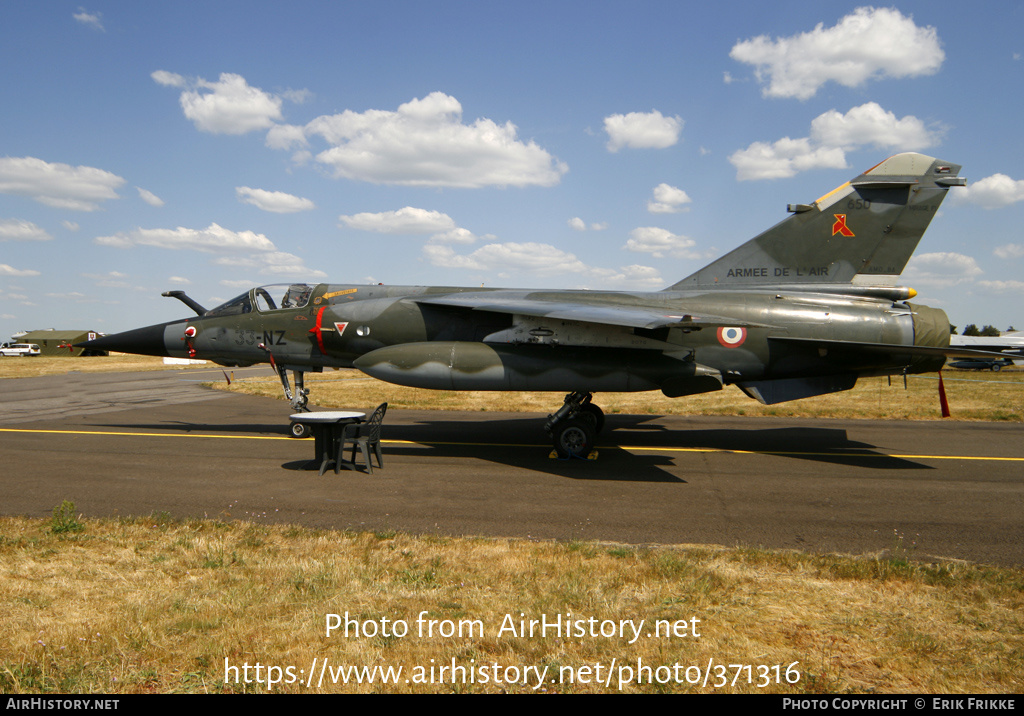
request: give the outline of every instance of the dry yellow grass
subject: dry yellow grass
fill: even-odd
[[[453,692],[533,691],[539,680],[527,667],[546,668],[538,692],[820,692],[1006,693],[1024,689],[1024,571],[955,564],[928,565],[911,562],[897,535],[889,554],[860,558],[694,547],[643,548],[593,543],[558,543],[495,539],[413,537],[395,532],[347,533],[213,521],[176,522],[162,516],[132,520],[78,520],[72,513],[59,520],[0,518],[0,691],[9,693],[254,692],[268,691],[268,675],[279,679],[274,692]],[[529,637],[500,631],[504,623],[569,615],[577,619],[646,621],[639,639],[597,635]],[[396,684],[354,684],[305,682],[325,661],[331,667],[403,668]],[[377,636],[325,635],[327,614],[347,614]],[[420,614],[437,628],[463,626],[462,636],[418,636]],[[649,636],[656,620],[687,626],[677,637]],[[518,683],[481,683],[484,674],[521,675]],[[636,683],[637,665],[650,665],[653,683]],[[383,619],[397,632],[400,620],[408,625],[409,634],[383,636]],[[451,684],[438,667],[464,666]],[[53,532],[54,525],[81,526],[81,531]],[[710,661],[712,669],[708,684],[699,683]]]
[[[906,390],[901,378],[862,378],[853,390],[771,406],[762,405],[731,385],[719,392],[671,399],[657,391],[638,393],[600,393],[594,399],[606,413],[685,415],[734,415],[874,419],[941,419],[937,376],[908,376]],[[561,406],[563,395],[555,393],[529,392],[440,391],[402,387],[382,382],[352,370],[307,375],[306,386],[311,389],[310,401],[317,406],[336,408],[372,405],[387,401],[392,408],[512,412],[552,412]],[[1024,421],[1024,370],[1005,370],[998,373],[982,373],[966,371],[943,371],[944,381],[953,417],[962,420]],[[229,388],[224,381],[212,384],[215,388],[284,399],[280,384],[274,376],[236,380]]]
[[[599,393],[594,400],[607,412],[633,414],[702,415],[736,415],[878,419],[940,419],[936,375],[908,376],[906,391],[901,378],[862,378],[853,390],[771,406],[760,405],[732,385],[719,392],[674,399],[667,398],[657,391],[638,393]],[[311,403],[320,407],[338,408],[372,405],[387,401],[392,408],[513,412],[551,412],[561,406],[562,394],[539,392],[441,391],[408,388],[378,381],[353,369],[306,374],[306,384],[311,390]],[[971,420],[1024,421],[1024,370],[1016,368],[995,373],[951,370],[943,371],[947,394],[954,419]],[[165,366],[158,357],[118,355],[92,358],[20,358],[0,359],[0,379],[74,372],[105,372],[147,370],[182,370],[180,366]],[[214,388],[283,399],[283,390],[268,366],[264,377],[238,379],[229,387],[223,380],[209,384]]]
[[[102,357],[54,357],[50,356],[24,357],[0,357],[0,378],[18,378],[70,373],[75,372],[85,373],[106,372],[127,372],[168,369],[159,357],[127,355],[122,354]]]

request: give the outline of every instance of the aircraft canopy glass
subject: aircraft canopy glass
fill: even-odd
[[[223,316],[247,314],[251,312],[252,306],[249,292],[243,294],[208,311],[204,316]]]
[[[235,298],[207,312],[206,316],[223,316],[247,314],[253,310],[253,297],[257,309],[262,312],[305,307],[310,300],[314,287],[304,283],[295,283],[291,284],[277,284],[258,287]]]
[[[304,283],[294,283],[292,284],[281,284],[258,287],[253,292],[256,302],[257,309],[262,312],[285,309],[292,309],[305,307],[309,302],[314,287]],[[277,301],[274,297],[280,297]]]

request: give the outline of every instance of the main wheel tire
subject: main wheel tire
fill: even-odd
[[[576,417],[565,420],[557,426],[553,434],[554,449],[560,458],[565,459],[573,457],[586,458],[593,448],[596,434],[591,416],[587,415],[583,417]]]
[[[579,412],[580,416],[592,416],[594,423],[594,428],[595,434],[600,434],[604,428],[605,422],[605,416],[603,410],[598,406],[592,403],[588,403],[580,407]]]
[[[311,434],[311,430],[309,426],[298,422],[291,422],[290,428],[292,437],[297,438],[303,438],[307,437]]]

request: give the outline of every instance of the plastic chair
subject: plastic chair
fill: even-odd
[[[347,469],[355,469],[355,460],[357,447],[361,452],[369,474],[374,474],[370,454],[371,448],[376,455],[379,469],[382,469],[381,430],[383,419],[388,406],[386,402],[376,408],[365,422],[346,425],[338,442],[335,467],[335,472],[339,474],[341,466]],[[352,455],[350,462],[344,462],[342,458],[348,442],[351,442]]]

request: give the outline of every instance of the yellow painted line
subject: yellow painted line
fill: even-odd
[[[1024,462],[1024,457],[997,457],[975,456],[943,456],[917,455],[909,454],[907,455],[893,454],[887,456],[908,459],[935,459],[958,460],[976,460],[999,461]]]
[[[680,452],[713,453],[717,452],[724,453],[805,457],[835,457],[848,458],[863,457],[917,459],[996,461],[1024,462],[1024,457],[972,456],[882,453],[832,452],[808,452],[786,451],[753,451],[737,449],[715,448],[680,448],[636,446],[619,446],[621,449],[635,451]]]
[[[205,434],[197,433],[159,433],[112,431],[86,431],[64,430],[20,429],[0,428],[0,432],[79,435],[120,436],[161,437],[170,437],[179,438],[183,437],[252,440],[295,440],[287,436],[264,436]]]
[[[816,200],[814,204],[821,204],[822,202],[838,192],[850,186],[850,182],[847,182],[829,192]]]
[[[613,445],[597,446],[605,449],[618,448],[626,451],[676,453],[725,453],[743,455],[768,455],[798,457],[855,458],[884,458],[1024,462],[1024,457],[979,456],[848,452],[813,452],[754,450],[720,448]],[[240,440],[271,440],[294,441],[294,437],[286,436],[226,435],[220,434],[132,432],[124,431],[90,431],[0,428],[0,433],[19,433],[145,437],[197,438]],[[429,446],[500,447],[549,448],[550,444],[481,443],[475,442],[417,441],[385,439],[381,442],[388,445]]]

